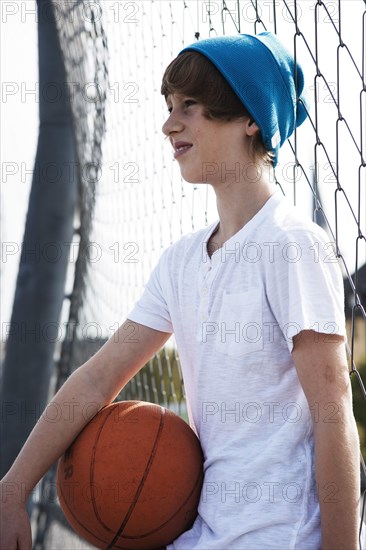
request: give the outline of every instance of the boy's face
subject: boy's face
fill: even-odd
[[[208,119],[204,115],[204,106],[192,98],[179,94],[174,93],[167,97],[167,106],[170,114],[162,128],[163,133],[169,138],[174,150],[174,157],[179,164],[182,176],[189,183],[208,183],[215,185],[222,183],[229,183],[233,178],[237,179],[239,173],[250,161],[248,154],[248,136],[244,119],[237,119],[229,122]]]

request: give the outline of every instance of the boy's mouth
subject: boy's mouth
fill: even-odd
[[[178,142],[173,143],[173,147],[175,152],[174,154],[174,158],[176,158],[180,156],[190,149],[193,145],[191,143],[180,141],[176,141]]]

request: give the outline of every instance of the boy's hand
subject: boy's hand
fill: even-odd
[[[3,502],[1,500],[0,507],[0,550],[32,550],[32,537],[29,517],[24,504],[18,504],[13,501]]]

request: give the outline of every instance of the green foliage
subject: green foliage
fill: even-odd
[[[366,457],[366,400],[362,390],[360,382],[358,377],[355,372],[352,376],[353,406],[359,434],[362,454],[365,459]],[[361,379],[366,390],[366,360],[357,369]]]
[[[172,347],[165,346],[144,366],[126,386],[122,391],[118,398],[120,400],[142,400],[160,404],[172,410],[188,423],[188,416],[183,383],[179,360],[176,350]]]

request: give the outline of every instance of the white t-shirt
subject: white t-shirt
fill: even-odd
[[[128,316],[131,320],[161,331],[174,332],[183,372],[190,422],[200,439],[204,455],[204,480],[198,515],[193,527],[168,546],[168,550],[286,549],[315,550],[321,548],[320,515],[316,491],[312,422],[320,413],[315,409],[310,411],[291,357],[292,337],[304,329],[312,329],[318,333],[336,333],[345,336],[343,281],[333,247],[324,231],[315,224],[303,218],[277,191],[247,224],[209,258],[206,245],[218,222],[182,238],[163,253],[149,280],[142,296]],[[336,411],[329,404],[329,423]],[[326,338],[325,334],[316,334],[317,338]]]

